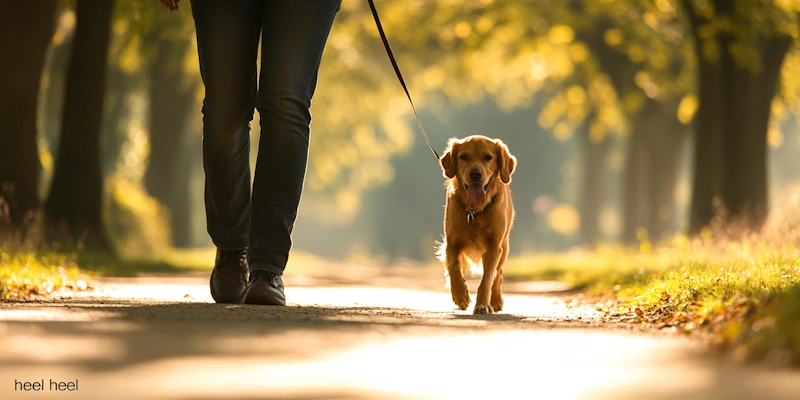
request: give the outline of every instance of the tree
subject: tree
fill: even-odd
[[[688,18],[698,61],[699,107],[697,113],[698,130],[695,137],[694,186],[690,218],[690,232],[695,233],[710,224],[715,214],[714,199],[717,195],[729,220],[739,222],[746,230],[759,230],[766,218],[768,210],[766,158],[767,133],[773,102],[780,83],[780,73],[786,55],[794,41],[798,27],[798,6],[792,2],[774,3],[718,0],[710,2],[684,0],[683,5]]]
[[[621,16],[613,12],[596,17],[590,26],[580,25],[576,37],[587,45],[596,59],[601,71],[608,76],[623,105],[630,126],[623,186],[623,224],[622,241],[628,243],[637,241],[639,229],[644,229],[650,239],[659,240],[674,231],[675,191],[683,146],[689,131],[687,124],[679,120],[678,111],[679,100],[688,88],[676,83],[687,67],[680,44],[680,36],[666,36],[663,31],[674,28],[667,21],[649,22],[654,14],[646,8],[629,5]],[[640,54],[645,45],[659,52],[658,56],[646,58]],[[632,19],[631,24],[625,24],[625,19]]]
[[[555,131],[569,129],[580,131],[583,118],[593,114],[602,118],[599,122],[589,122],[590,143],[602,143],[606,132],[626,135],[627,146],[622,188],[623,242],[637,241],[637,233],[642,227],[652,239],[659,239],[675,231],[675,191],[682,152],[689,130],[690,116],[682,116],[678,107],[692,90],[691,80],[686,79],[693,70],[691,60],[686,60],[690,47],[683,44],[683,32],[673,12],[655,12],[652,5],[634,1],[620,1],[600,4],[596,2],[576,0],[538,6],[540,10],[529,17],[535,20],[536,15],[546,15],[553,25],[542,35],[539,53],[545,53],[540,64],[559,64],[559,48],[570,57],[573,67],[567,69],[569,77],[565,78],[554,75],[550,79],[570,98],[579,98],[583,101],[565,104],[557,94],[540,115],[540,124]],[[584,206],[582,211],[587,236],[596,218],[596,212]],[[598,88],[607,85],[601,81],[605,79],[615,96],[598,93]],[[594,181],[598,171],[585,169],[583,176]],[[584,162],[584,168],[598,168],[592,163]],[[626,126],[620,127],[617,118],[621,118]],[[586,155],[596,149],[589,147]],[[586,182],[584,188],[594,188]],[[582,204],[592,204],[586,198]],[[589,192],[582,196],[593,197]],[[618,117],[608,118],[618,112]]]
[[[196,105],[197,80],[195,75],[187,74],[184,67],[186,56],[189,51],[195,51],[192,47],[192,25],[187,14],[182,15],[183,18],[166,18],[174,16],[159,9],[158,15],[153,15],[144,34],[145,54],[152,55],[147,70],[149,81],[149,112],[150,154],[144,177],[144,184],[148,193],[169,209],[173,243],[179,246],[188,246],[190,242],[188,229],[190,208],[186,194],[188,184],[186,158],[181,156],[185,148],[186,136],[185,126],[190,112]]]
[[[6,55],[6,59],[0,66],[0,227],[14,231],[24,229],[27,222],[40,205],[37,189],[39,164],[37,141],[37,101],[46,52],[53,34],[56,5],[54,0],[32,2],[4,0],[0,2],[0,53]]]
[[[591,135],[590,126],[594,116],[590,115],[585,121],[585,126],[582,133],[583,146],[583,170],[580,194],[581,201],[579,210],[581,215],[580,234],[580,243],[588,245],[594,245],[599,242],[602,235],[600,223],[600,216],[603,208],[605,196],[605,189],[607,182],[606,176],[610,141],[606,138],[599,140]]]
[[[67,73],[61,135],[51,189],[46,204],[46,215],[51,232],[67,235],[71,240],[95,247],[108,248],[108,244],[103,228],[101,217],[102,212],[103,182],[100,163],[100,133],[105,87],[106,65],[113,0],[78,0],[76,11],[77,22],[72,52]]]

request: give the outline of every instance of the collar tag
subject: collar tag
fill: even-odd
[[[467,221],[468,225],[472,225],[471,224],[474,220],[474,212],[470,210],[467,216]]]

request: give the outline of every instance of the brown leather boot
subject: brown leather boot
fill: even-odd
[[[254,271],[250,276],[244,299],[245,304],[273,305],[286,306],[286,301],[284,291],[284,285],[281,276],[262,271]]]
[[[247,277],[248,266],[247,261],[247,249],[237,250],[225,250],[217,249],[215,265],[210,278],[210,285],[211,295],[217,303],[241,303],[244,294]]]

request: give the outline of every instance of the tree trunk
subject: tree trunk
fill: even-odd
[[[68,66],[61,136],[59,143],[58,157],[46,209],[51,232],[66,235],[75,242],[81,242],[88,246],[109,249],[108,243],[101,220],[103,189],[99,147],[107,62],[107,57],[113,1],[109,0],[78,0],[76,10],[77,22],[72,53]]]
[[[628,139],[628,146],[623,176],[623,188],[622,205],[623,223],[621,241],[625,243],[634,243],[637,239],[636,233],[639,227],[643,227],[646,217],[643,204],[647,201],[644,197],[647,193],[644,188],[645,170],[648,166],[646,159],[645,136],[648,130],[637,128],[636,116],[629,116],[633,128]],[[639,90],[635,84],[634,76],[638,70],[637,66],[632,64],[626,55],[611,48],[603,39],[602,33],[612,25],[611,21],[605,20],[595,25],[593,32],[577,31],[577,38],[587,44],[597,59],[602,70],[608,77],[619,97],[633,90]]]
[[[719,60],[708,60],[703,54],[702,47],[704,38],[698,32],[709,22],[695,13],[690,0],[683,0],[691,25],[699,66],[699,106],[696,117],[697,127],[695,138],[695,173],[690,221],[690,233],[696,233],[711,223],[716,213],[714,199],[718,195],[728,222],[735,222],[748,231],[759,231],[767,215],[767,157],[766,138],[772,102],[778,86],[782,64],[793,40],[788,37],[761,38],[760,55],[761,71],[754,73],[738,66],[729,49],[734,40],[730,35],[722,34],[711,40],[716,40],[720,50]],[[718,15],[728,15],[735,12],[733,2],[715,0],[714,5]]]
[[[38,187],[39,198],[44,198],[51,184],[61,126],[60,126],[64,101],[64,92],[67,67],[71,53],[74,29],[63,29],[60,42],[53,41],[48,52],[44,73],[47,78],[47,85],[39,95],[43,97],[40,103],[41,120],[40,137],[45,140],[39,142],[39,146],[43,145],[47,147],[39,150],[46,151],[50,156],[50,160],[42,159]]]
[[[600,144],[591,141],[588,128],[593,117],[589,116],[584,126],[583,163],[583,178],[581,194],[581,209],[580,240],[582,244],[592,246],[598,242],[601,236],[599,220],[604,200],[604,189],[606,185],[606,162],[610,141],[607,137]]]
[[[791,38],[768,39],[761,48],[763,69],[758,75],[738,67],[728,52],[723,52],[723,106],[725,133],[723,144],[723,173],[721,199],[730,222],[742,224],[742,228],[751,231],[759,231],[766,218],[768,210],[767,169],[767,134],[772,102],[776,92],[780,78],[780,70],[791,43]]]
[[[157,48],[156,56],[149,69],[150,85],[150,109],[149,116],[151,152],[144,178],[145,187],[148,193],[169,209],[174,245],[188,245],[191,241],[188,235],[188,225],[190,208],[185,193],[184,165],[186,157],[182,157],[182,145],[184,137],[184,126],[194,101],[194,86],[183,83],[183,74],[180,67],[188,47],[187,41],[161,40]]]
[[[622,201],[623,213],[623,230],[621,240],[624,243],[635,243],[637,240],[637,232],[639,228],[645,228],[645,224],[646,214],[643,209],[644,197],[645,191],[643,190],[644,182],[644,177],[647,175],[645,169],[648,165],[643,158],[646,154],[642,136],[642,130],[634,128],[628,140],[628,145],[624,171],[623,176],[623,196]]]
[[[658,240],[674,230],[674,197],[681,153],[688,130],[676,117],[677,102],[662,103],[657,100],[645,98],[645,105],[636,114],[628,115],[631,126],[631,133],[629,138],[625,170],[623,174],[623,230],[621,240],[625,243],[634,243],[640,239],[637,234],[640,229],[646,229],[649,239]],[[587,44],[597,59],[600,66],[609,79],[620,98],[626,93],[641,91],[635,83],[635,76],[641,69],[642,65],[632,64],[627,55],[612,48],[604,41],[602,32],[614,25],[611,21],[604,20],[594,26],[595,32],[577,32],[577,38]]]
[[[171,201],[169,205],[170,219],[172,239],[172,244],[177,247],[193,247],[192,228],[192,211],[191,196],[177,194],[182,194],[191,193],[191,186],[190,182],[192,165],[193,167],[191,155],[186,153],[195,150],[193,146],[182,143],[180,149],[179,165],[176,166],[178,172]],[[183,135],[185,141],[189,135]]]
[[[689,215],[689,235],[696,235],[705,227],[710,225],[717,211],[714,204],[714,199],[721,193],[723,156],[722,145],[723,130],[722,91],[721,68],[717,65],[705,60],[698,49],[699,66],[698,93],[699,104],[695,117],[692,196]]]
[[[5,1],[0,1],[0,54],[6,55],[6,60],[0,64],[0,229],[8,233],[24,231],[27,221],[40,206],[37,189],[39,164],[37,141],[37,103],[41,78],[48,46],[53,35],[56,4],[55,0],[39,1]]]
[[[639,228],[646,231],[648,240],[655,241],[661,240],[674,232],[675,196],[682,149],[688,133],[688,127],[678,120],[675,111],[677,107],[671,103],[662,103],[656,100],[647,99],[644,107],[632,120],[632,127],[624,176],[623,243],[633,243],[641,239],[638,234]]]
[[[649,165],[647,182],[649,195],[647,209],[648,232],[650,240],[655,241],[663,240],[675,233],[677,226],[675,217],[676,211],[675,196],[678,180],[678,175],[683,157],[683,152],[689,132],[689,127],[678,120],[676,113],[677,106],[673,104],[659,104],[659,113],[648,121],[652,130],[647,136],[648,142]]]
[[[724,129],[722,68],[719,61],[709,60],[704,54],[703,49],[705,37],[699,32],[708,21],[695,13],[691,0],[683,0],[683,5],[690,23],[690,30],[695,43],[695,54],[698,61],[698,108],[694,117],[696,129],[694,136],[692,197],[689,214],[689,235],[696,235],[704,228],[710,225],[718,211],[715,202],[722,190],[723,167],[723,135]],[[714,4],[724,8],[725,4]]]

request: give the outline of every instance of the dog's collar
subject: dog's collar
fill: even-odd
[[[474,220],[476,215],[484,212],[491,207],[499,194],[494,195],[496,196],[490,198],[490,201],[486,205],[479,213],[474,210],[474,205],[472,204],[467,205],[467,222],[470,226]]]

